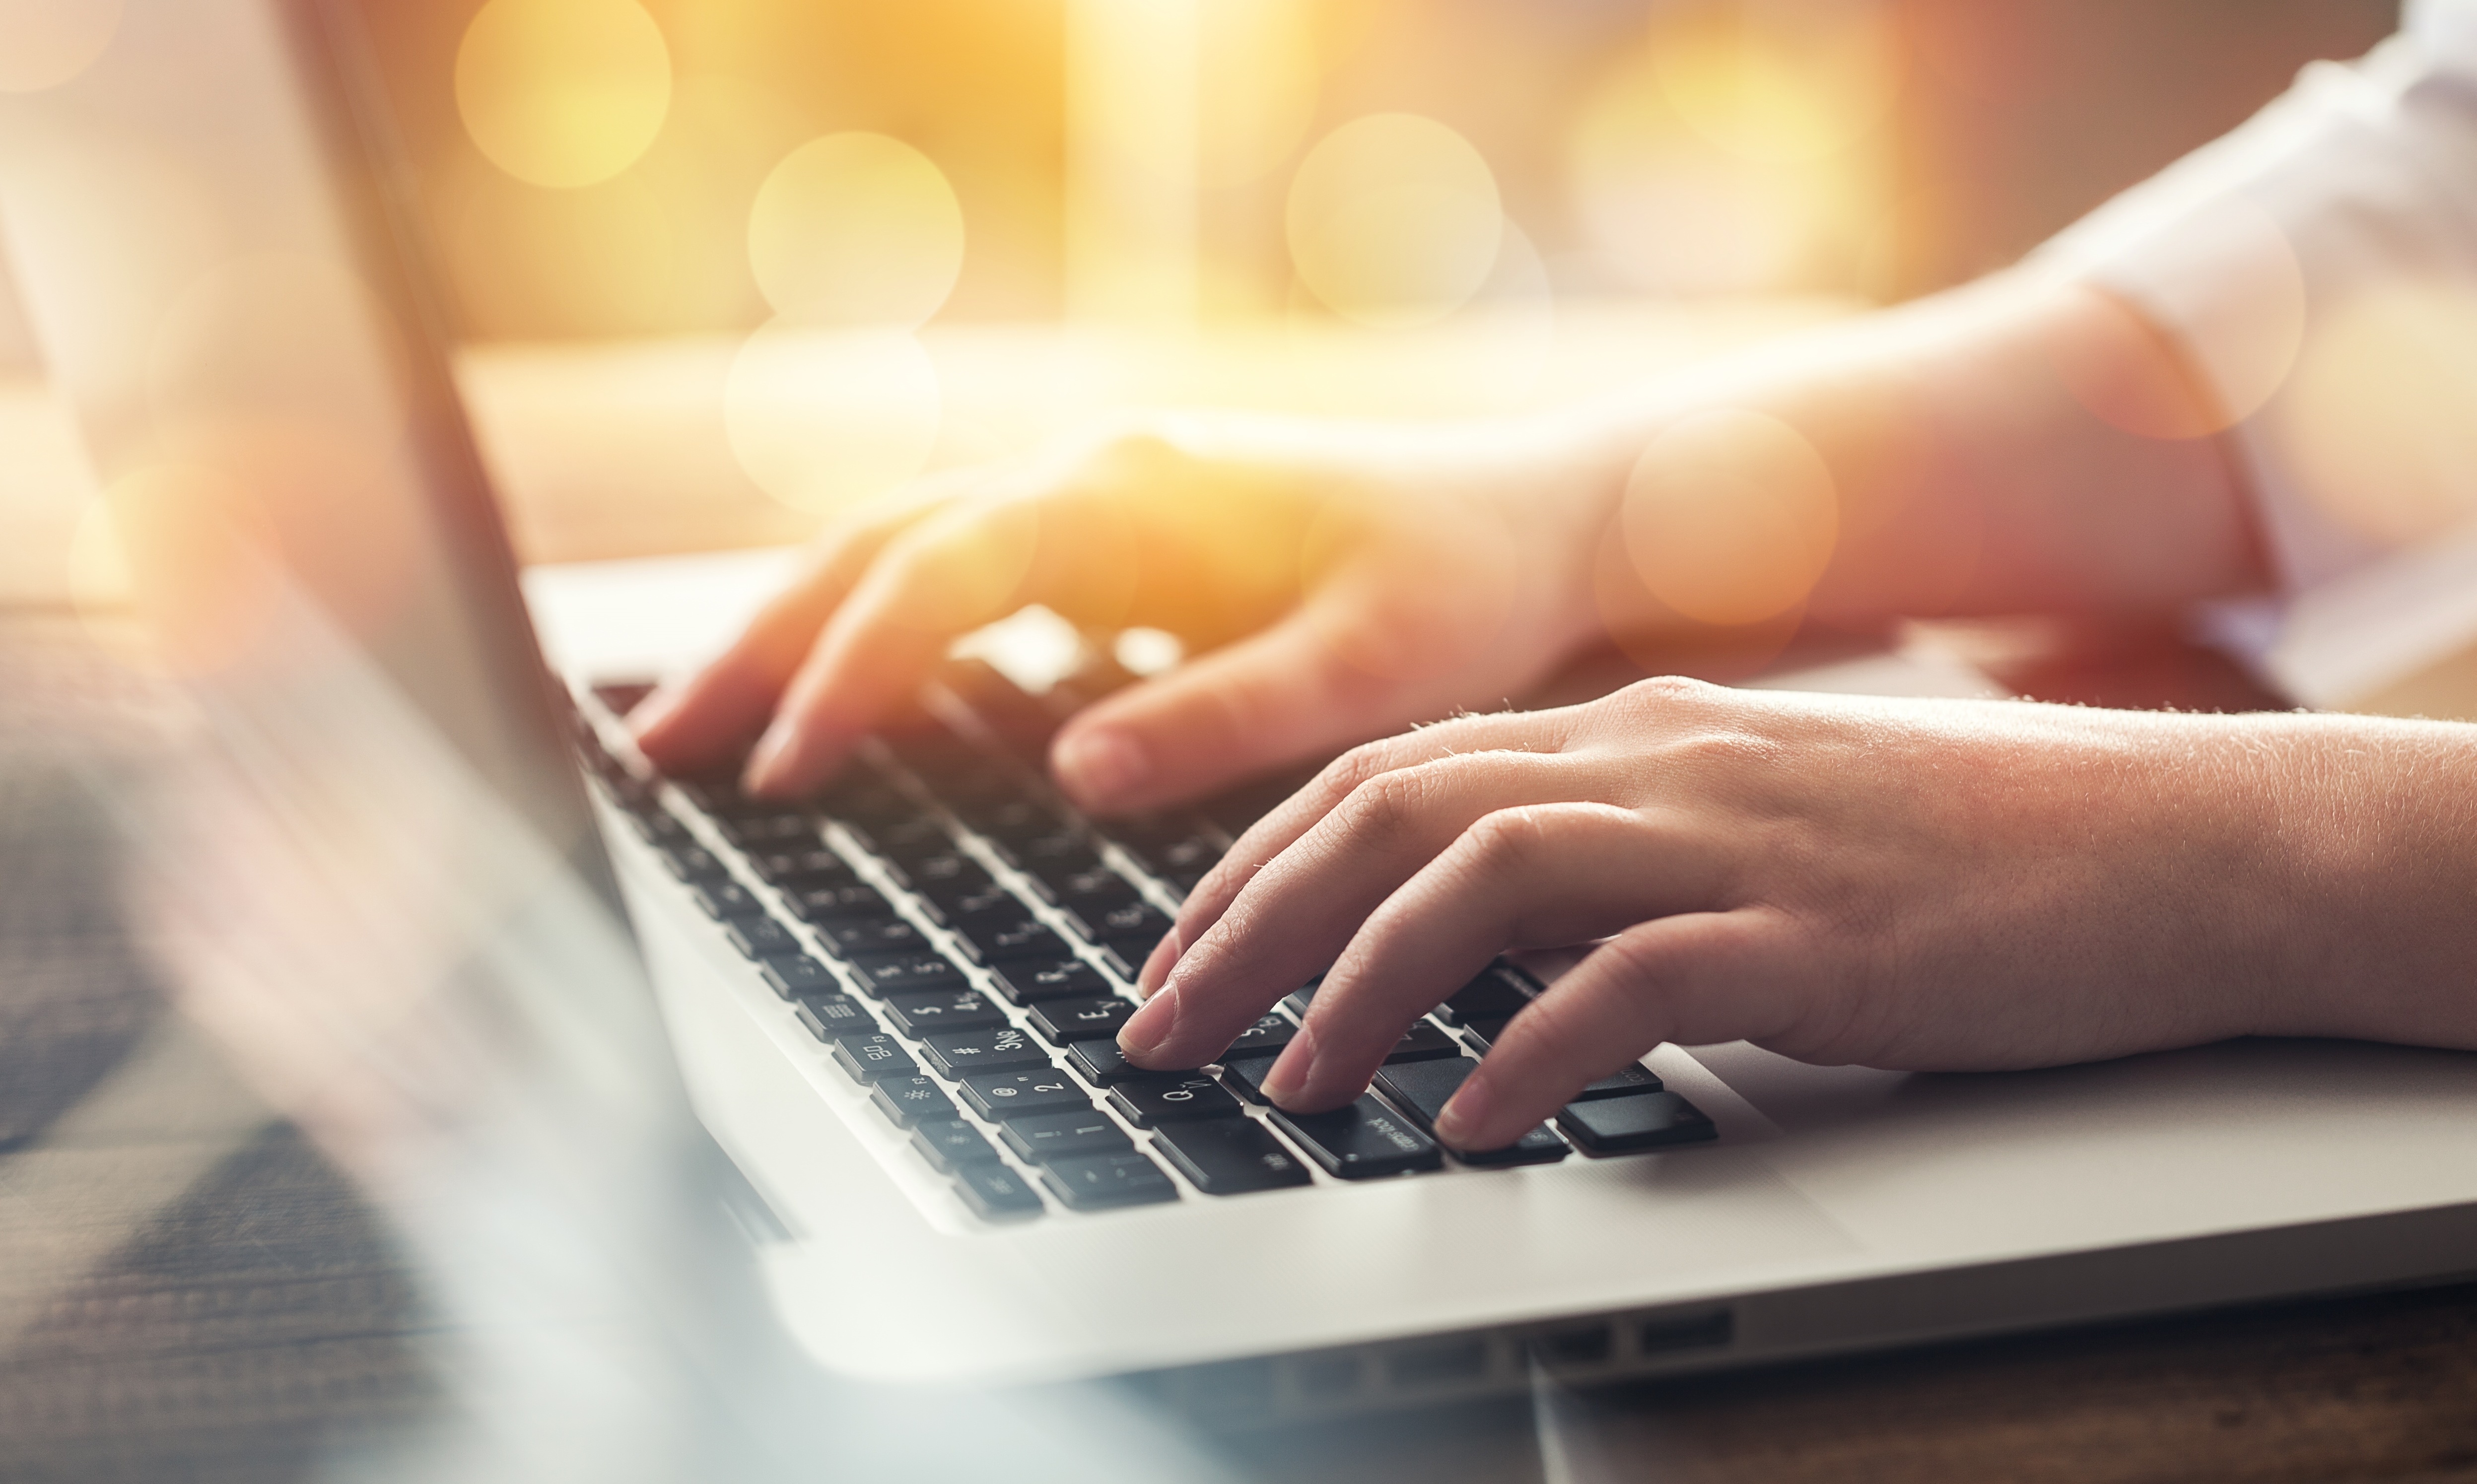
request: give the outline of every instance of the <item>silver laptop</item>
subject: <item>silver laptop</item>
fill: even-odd
[[[0,215],[39,338],[108,481],[172,482],[247,559],[192,555],[215,571],[167,596],[183,642],[213,648],[223,625],[305,623],[334,636],[396,707],[585,888],[623,900],[688,1098],[766,1208],[753,1237],[774,1313],[832,1373],[950,1388],[1124,1376],[1172,1409],[1237,1425],[1477,1396],[1553,1378],[1582,1384],[2323,1291],[2435,1281],[2477,1270],[2477,1056],[2365,1045],[2252,1042],[2026,1075],[1916,1076],[1796,1065],[1745,1046],[1660,1049],[1499,1160],[1458,1160],[1426,1136],[1436,1092],[1539,986],[1529,971],[1499,964],[1417,1025],[1356,1111],[1296,1120],[1261,1104],[1252,1084],[1314,986],[1306,984],[1213,1066],[1174,1077],[1130,1076],[1111,1051],[1137,963],[1182,894],[1280,785],[1132,822],[1079,819],[1038,778],[1041,742],[1095,676],[1034,696],[983,664],[953,665],[846,777],[794,808],[744,800],[725,779],[654,777],[619,725],[641,677],[602,672],[589,642],[543,656],[453,385],[350,6],[310,0],[128,0],[115,39],[80,78],[0,107]],[[208,688],[280,729],[261,672],[208,655]],[[388,799],[416,838],[436,801]],[[291,607],[233,598],[253,581],[283,589]],[[588,989],[629,1016],[627,975]]]

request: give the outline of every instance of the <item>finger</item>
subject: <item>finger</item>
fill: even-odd
[[[1523,753],[1488,753],[1454,756],[1383,774],[1361,786],[1252,879],[1226,912],[1188,946],[1159,994],[1121,1030],[1121,1045],[1132,1062],[1149,1067],[1192,1066],[1211,1060],[1274,1002],[1333,963],[1367,916],[1483,816],[1506,807],[1588,795],[1591,782],[1575,759]]]
[[[1160,679],[1121,692],[1086,710],[1063,730],[1051,748],[1052,770],[1061,786],[1081,807],[1097,814],[1121,813],[1202,796],[1238,779],[1406,725],[1419,715],[1414,697],[1374,680],[1341,660],[1326,640],[1331,627],[1304,608],[1256,634],[1215,650]]]
[[[1587,942],[1644,920],[1714,907],[1725,879],[1726,856],[1665,820],[1605,804],[1566,803],[1515,807],[1486,815],[1371,914],[1324,980],[1300,1032],[1264,1081],[1265,1095],[1283,1106],[1310,1112],[1340,1105],[1361,1094],[1407,1027],[1483,970],[1500,952]]]
[[[665,771],[689,771],[713,765],[744,746],[767,722],[784,688],[822,627],[888,540],[950,497],[943,485],[847,514],[819,535],[799,578],[782,594],[770,601],[730,647],[685,681],[663,687],[638,707],[628,720],[641,750]]]
[[[1604,944],[1512,1020],[1437,1122],[1438,1137],[1454,1148],[1501,1148],[1554,1113],[1580,1088],[1664,1043],[1699,1044],[1777,1036],[1796,1022],[1802,997],[1812,983],[1813,956],[1784,915],[1764,907],[1695,913],[1644,922]]]
[[[1327,767],[1311,782],[1249,828],[1189,894],[1177,918],[1181,943],[1194,945],[1226,911],[1264,865],[1281,855],[1363,786],[1392,772],[1464,755],[1526,753],[1552,756],[1564,748],[1572,729],[1568,711],[1489,713],[1418,729],[1355,749]],[[1148,994],[1158,981],[1144,986]]]
[[[826,778],[883,716],[908,700],[956,638],[1020,607],[1038,537],[1041,511],[1031,499],[1006,496],[952,507],[889,540],[824,626],[785,690],[772,721],[749,757],[745,785],[752,793],[788,797],[814,787]]]

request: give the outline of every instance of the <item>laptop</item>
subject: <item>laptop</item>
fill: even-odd
[[[1315,987],[1303,983],[1213,1065],[1173,1077],[1130,1075],[1112,1051],[1138,963],[1184,892],[1284,786],[1282,779],[1133,822],[1081,819],[1040,779],[1041,746],[1067,708],[1121,678],[1090,670],[1037,695],[984,662],[951,664],[845,777],[794,806],[745,799],[725,777],[658,778],[631,747],[621,719],[644,684],[577,616],[595,603],[657,616],[681,599],[651,569],[538,584],[561,652],[545,656],[457,396],[354,9],[331,0],[127,0],[114,39],[80,77],[0,106],[0,217],[39,339],[104,478],[125,487],[187,470],[173,507],[225,534],[186,551],[208,569],[157,595],[209,693],[302,745],[246,646],[288,624],[313,628],[587,893],[624,910],[637,974],[594,965],[579,1003],[659,1026],[659,1061],[757,1197],[746,1224],[773,1315],[833,1374],[933,1389],[1120,1379],[1171,1411],[1234,1427],[1471,1397],[1554,1381],[1581,1385],[2313,1293],[2442,1281],[2477,1271],[2477,1056],[2357,1044],[2254,1041],[2028,1074],[1931,1076],[1798,1065],[1744,1045],[1659,1049],[1499,1157],[1455,1158],[1426,1133],[1442,1094],[1554,971],[1499,963],[1417,1024],[1355,1109],[1300,1119],[1264,1106],[1254,1084]],[[438,804],[409,790],[377,802],[417,838]]]

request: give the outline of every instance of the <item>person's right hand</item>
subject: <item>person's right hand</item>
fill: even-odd
[[[666,770],[713,766],[759,733],[745,780],[758,793],[794,795],[825,780],[878,721],[911,695],[956,637],[1036,602],[1089,628],[1156,627],[1178,634],[1196,657],[1168,675],[1125,689],[1072,719],[1053,744],[1053,772],[1078,804],[1104,814],[1166,803],[1464,708],[1495,707],[1539,680],[1595,631],[1589,561],[1604,517],[1583,477],[1563,476],[1544,445],[1509,432],[1396,433],[1352,426],[1190,419],[1100,438],[1040,459],[938,477],[920,492],[852,513],[822,535],[804,576],[704,671],[652,700],[636,718],[640,746]]]

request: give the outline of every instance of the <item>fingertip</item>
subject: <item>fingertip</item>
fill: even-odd
[[[1176,1032],[1178,1009],[1178,990],[1171,985],[1151,996],[1123,1026],[1118,1037],[1119,1049],[1129,1061],[1138,1066],[1151,1067],[1155,1056]]]
[[[1139,971],[1138,984],[1140,994],[1147,999],[1151,998],[1160,988],[1184,952],[1184,941],[1178,928],[1174,924],[1150,953]]]
[[[1052,746],[1051,770],[1060,786],[1079,807],[1096,813],[1108,813],[1125,806],[1153,777],[1154,769],[1149,752],[1141,740],[1125,727],[1103,725],[1067,729]]]
[[[743,792],[758,798],[792,798],[819,787],[840,762],[847,746],[838,738],[788,713],[775,718],[754,747],[742,771],[741,785]]]
[[[1435,1129],[1439,1141],[1456,1149],[1488,1149],[1499,1147],[1504,1141],[1493,1144],[1482,1142],[1488,1134],[1495,1101],[1488,1082],[1484,1070],[1472,1072],[1436,1119]]]

